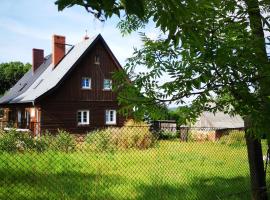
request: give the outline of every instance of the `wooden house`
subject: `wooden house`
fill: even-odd
[[[113,80],[112,73],[123,69],[100,34],[93,38],[85,37],[83,41],[75,45],[69,45],[65,43],[65,36],[53,35],[52,40],[52,54],[45,57],[43,49],[33,49],[33,58],[32,69],[23,76],[0,100],[0,107],[5,111],[0,121],[7,126],[12,126],[22,129],[29,129],[37,135],[47,130],[52,131],[59,129],[64,129],[73,133],[85,133],[92,129],[108,126],[123,126],[125,118],[118,113],[119,107],[117,100],[117,94],[112,91]]]

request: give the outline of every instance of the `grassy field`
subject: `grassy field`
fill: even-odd
[[[65,199],[69,200],[74,199],[102,199],[106,200],[115,199],[161,200],[184,199],[250,199],[249,182],[246,150],[244,146],[235,147],[209,142],[199,142],[181,143],[177,141],[161,141],[156,147],[146,150],[132,150],[120,151],[109,153],[98,153],[78,151],[73,153],[64,153],[53,151],[49,151],[41,153],[0,153],[0,199]]]

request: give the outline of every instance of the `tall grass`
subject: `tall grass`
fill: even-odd
[[[136,149],[131,149],[127,151],[117,151],[113,154],[106,152],[94,152],[78,151],[67,153],[60,151],[45,151],[41,153],[32,152],[18,153],[9,153],[5,152],[0,154],[0,199],[45,199],[49,200],[58,199],[75,200],[83,199],[88,200],[92,199],[133,200],[155,200],[202,199],[207,200],[220,199],[237,200],[250,199],[249,192],[249,188],[248,165],[245,147],[233,148],[229,146],[217,143],[207,142],[199,143],[181,143],[177,141],[160,141],[158,146],[143,151]]]
[[[106,129],[93,131],[88,133],[85,142],[87,146],[95,150],[104,151],[120,149],[129,149],[133,148],[138,149],[147,149],[154,146],[157,140],[154,136],[150,131],[148,126],[142,126],[142,123],[138,124],[141,126],[137,126],[137,123],[133,121],[128,121],[123,127],[119,128],[115,128],[111,127]]]
[[[244,131],[241,131],[235,130],[233,131],[228,131],[227,130],[226,135],[222,136],[219,140],[219,143],[234,147],[238,147],[245,146],[246,144],[245,138],[245,134]]]

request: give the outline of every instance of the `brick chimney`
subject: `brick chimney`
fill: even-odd
[[[40,65],[44,62],[44,50],[42,49],[37,49],[33,48],[32,51],[32,69],[33,73],[37,70]]]
[[[64,56],[65,54],[65,36],[55,35],[53,35],[52,38],[52,60],[53,68],[55,68],[55,67]]]

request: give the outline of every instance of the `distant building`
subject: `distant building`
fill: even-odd
[[[228,114],[223,113],[225,112],[219,112],[221,111],[214,113],[205,111],[198,117],[196,121],[192,126],[193,127],[204,128],[223,129],[236,129],[240,128],[240,129],[244,127],[244,122],[240,115],[231,116]]]
[[[195,123],[189,126],[181,126],[181,138],[184,138],[184,140],[187,140],[187,134],[192,134],[195,139],[200,140],[204,140],[206,139],[214,141],[219,139],[222,136],[228,134],[230,130],[243,130],[244,128],[244,122],[240,115],[230,116],[230,115],[220,111],[215,113],[205,111],[198,117]]]
[[[177,127],[176,121],[174,120],[157,120],[152,122],[152,127],[156,130],[172,131],[176,131]]]

